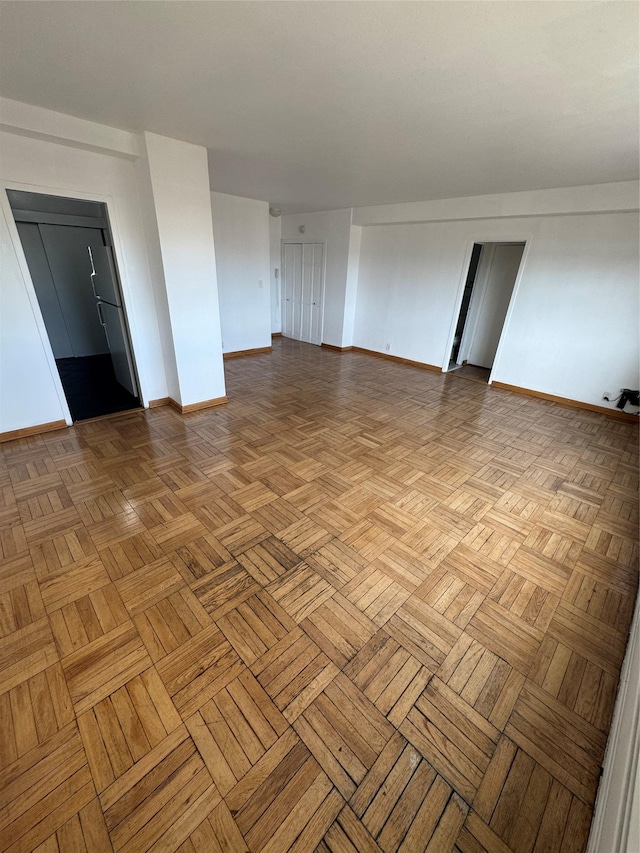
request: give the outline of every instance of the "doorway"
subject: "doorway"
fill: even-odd
[[[284,242],[282,248],[282,280],[283,284],[282,319],[282,334],[287,337],[317,345],[321,345],[322,333],[324,279],[324,243],[306,243]]]
[[[98,203],[7,189],[9,200],[72,419],[77,421],[140,407],[140,397],[105,205]]]
[[[447,371],[456,371],[457,375],[483,382],[488,382],[495,358],[525,246],[525,242],[474,243]]]

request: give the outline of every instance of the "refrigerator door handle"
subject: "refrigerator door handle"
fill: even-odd
[[[89,248],[92,267],[92,285],[96,298],[110,304],[121,307],[121,299],[117,282],[117,276],[111,247],[93,245]]]
[[[97,300],[99,296],[96,291],[95,286],[95,278],[97,274],[95,268],[92,250],[91,246],[87,246],[87,249],[91,267],[90,279],[93,293]]]
[[[111,344],[108,331],[107,325],[104,320],[104,317],[102,311],[102,302],[98,301],[96,304],[97,311],[98,313],[99,321],[103,328],[109,350],[111,350]]]

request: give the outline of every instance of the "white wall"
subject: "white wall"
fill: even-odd
[[[160,338],[167,390],[166,395],[177,402],[180,398],[179,380],[176,357],[162,256],[160,238],[153,193],[153,188],[148,158],[144,156],[136,159],[135,167],[140,199],[141,214],[146,242],[147,255],[151,276]],[[141,142],[144,147],[143,136]]]
[[[345,308],[347,304],[347,283],[349,268],[351,209],[344,209],[306,214],[282,216],[282,241],[291,240],[298,242],[326,242],[325,271],[324,317],[322,342],[336,346],[348,346],[345,342]],[[301,225],[305,225],[305,234],[300,234],[298,230]],[[350,330],[346,329],[346,335],[350,336]]]
[[[499,381],[598,405],[608,405],[601,400],[603,391],[625,387],[638,388],[639,358],[638,335],[638,214],[630,213],[541,219],[537,221],[537,235],[526,258],[521,285],[515,301],[513,313],[494,378]]]
[[[143,400],[162,398],[168,394],[159,332],[133,161],[122,156],[115,156],[12,133],[0,133],[0,204],[4,212],[2,270],[3,311],[0,320],[3,380],[0,390],[0,433],[69,417],[50,346],[6,194],[6,187],[106,202],[108,208]]]
[[[2,278],[0,289],[0,432],[14,430],[36,423],[41,424],[64,420],[69,414],[53,381],[51,362],[53,356],[45,351],[42,330],[35,321],[33,304],[29,297],[28,288],[9,229],[10,210],[3,204],[0,209],[0,267]]]
[[[349,347],[353,345],[357,298],[357,287],[358,281],[362,234],[362,228],[351,225],[350,230],[345,297],[345,302],[342,347]]]
[[[507,317],[506,333],[495,360],[492,380],[599,405],[604,390],[638,386],[638,213],[608,213],[573,216],[546,216],[417,223],[364,227],[362,233],[354,338],[354,345],[438,366],[446,364],[473,242],[527,241],[511,315]]]
[[[269,216],[270,262],[270,282],[271,304],[271,333],[279,333],[282,331],[281,286],[281,242],[282,222],[280,217]],[[275,272],[276,268],[278,271],[277,278]]]
[[[179,384],[179,402],[184,406],[225,396],[224,372],[221,351],[221,340],[207,155],[206,148],[145,132],[144,136],[157,223]]]
[[[268,203],[261,201],[214,192],[211,196],[223,352],[233,352],[271,346],[271,273],[269,220]]]

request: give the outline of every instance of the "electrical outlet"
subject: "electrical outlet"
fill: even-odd
[[[390,351],[391,346],[390,343],[387,343],[385,347],[385,349],[387,352]]]
[[[610,401],[615,397],[614,393],[609,391],[604,391],[602,397],[603,400]]]

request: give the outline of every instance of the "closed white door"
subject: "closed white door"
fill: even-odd
[[[283,243],[283,316],[282,320],[284,336],[315,344],[320,346],[322,335],[324,265],[324,243]]]

